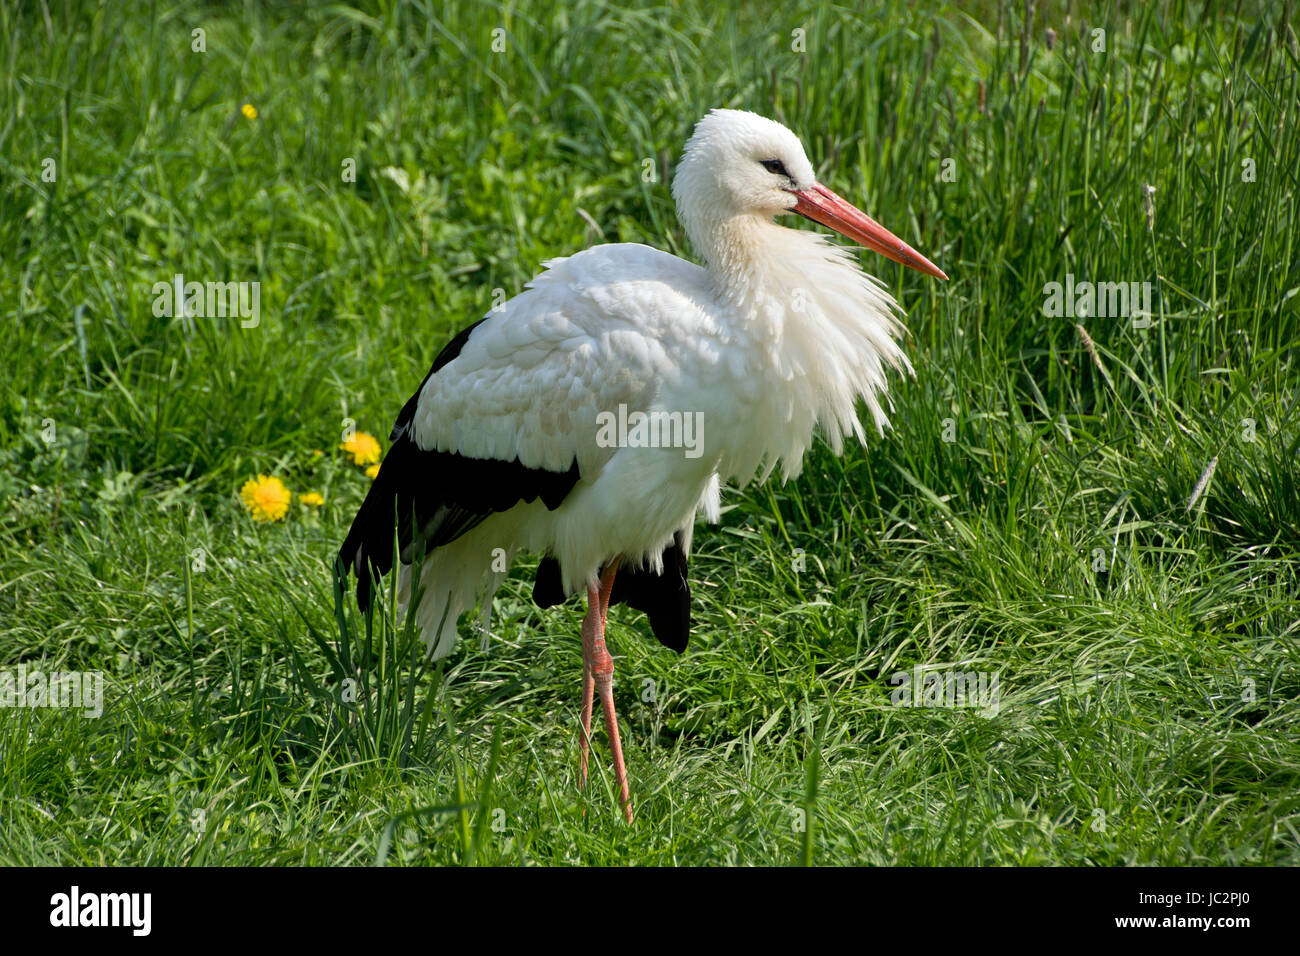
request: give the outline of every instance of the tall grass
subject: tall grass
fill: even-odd
[[[1297,211],[1299,50],[1292,4],[992,4],[724,5],[424,3],[135,6],[70,2],[0,10],[0,311],[7,340],[0,397],[0,666],[105,672],[105,715],[93,721],[64,710],[0,709],[0,861],[33,863],[1297,863],[1300,544]],[[468,637],[442,668],[428,668],[387,598],[367,617],[333,588],[332,557],[368,482],[336,449],[346,419],[381,437],[445,340],[555,258],[600,241],[642,241],[689,257],[666,184],[691,124],[712,106],[753,108],[798,132],[823,179],[940,264],[953,280],[940,284],[863,254],[907,309],[914,379],[896,381],[891,432],[839,458],[818,447],[798,480],[730,491],[722,525],[697,533],[693,645],[679,658],[655,645],[642,618],[616,610],[610,628],[638,823],[623,826],[600,734],[586,793],[576,787],[580,609],[531,606],[527,561],[496,598],[490,641]],[[190,280],[261,282],[260,324],[154,316],[152,288],[180,273]],[[917,667],[999,673],[998,713],[892,705],[890,677]],[[1151,283],[1151,320],[1044,314],[1046,284],[1075,281]],[[319,512],[296,501],[282,523],[251,523],[236,490],[258,472],[325,495]]]

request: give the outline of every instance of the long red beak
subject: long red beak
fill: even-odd
[[[894,261],[940,279],[947,280],[947,275],[922,255],[874,220],[821,184],[814,184],[810,189],[792,191],[798,202],[792,211],[832,229],[849,239]]]

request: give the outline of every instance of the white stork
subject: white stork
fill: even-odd
[[[784,125],[748,112],[718,109],[697,123],[672,182],[678,216],[704,267],[641,244],[605,244],[550,262],[525,290],[453,338],[397,418],[390,449],[339,553],[339,573],[356,572],[358,604],[368,608],[374,580],[392,569],[396,530],[400,604],[410,603],[414,561],[420,561],[417,623],[434,659],[448,654],[456,642],[458,617],[485,590],[484,609],[518,551],[542,552],[533,599],[546,608],[585,588],[588,606],[582,629],[584,676],[579,780],[585,785],[594,690],[599,692],[624,814],[633,819],[612,691],[613,662],[603,639],[607,609],[621,602],[646,612],[657,640],[679,652],[686,647],[690,622],[687,562],[696,515],[717,521],[721,479],[742,485],[780,464],[784,478],[794,477],[818,427],[838,454],[846,434],[866,441],[855,407],[860,398],[883,433],[888,368],[908,371],[897,304],[880,283],[860,270],[852,254],[815,233],[780,227],[773,217],[796,212],[906,266],[946,280],[945,273],[890,232],[820,184],[798,139]]]

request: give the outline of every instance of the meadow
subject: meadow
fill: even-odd
[[[100,673],[103,710],[0,705],[0,864],[453,864],[1293,865],[1300,862],[1300,268],[1298,74],[1295,4],[1101,3],[644,4],[574,3],[66,3],[0,6],[0,673]],[[622,822],[601,732],[586,793],[577,784],[581,601],[540,612],[529,599],[536,556],[523,560],[496,598],[489,639],[467,634],[449,660],[428,666],[388,600],[368,618],[335,586],[331,562],[370,478],[340,447],[355,430],[380,440],[444,343],[555,258],[598,242],[639,241],[691,258],[668,191],[674,165],[694,121],[714,106],[749,109],[782,121],[802,138],[821,178],[945,269],[945,284],[859,252],[905,308],[914,377],[894,379],[892,429],[837,458],[821,444],[797,479],[725,490],[722,522],[695,532],[693,640],[681,657],[655,643],[643,615],[611,611],[610,636],[637,822]],[[902,706],[898,681],[959,672],[997,678],[995,706]],[[183,282],[258,283],[258,308],[248,315],[194,315],[160,301],[179,275]],[[1050,284],[1133,283],[1151,294],[1146,312],[1081,305]],[[257,475],[279,478],[293,496],[279,520],[256,522],[239,493]]]

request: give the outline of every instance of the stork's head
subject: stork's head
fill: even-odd
[[[686,147],[672,184],[679,217],[697,245],[708,244],[703,231],[738,216],[770,217],[791,213],[801,214],[890,259],[939,278],[948,276],[891,232],[817,182],[814,171],[798,138],[782,124],[747,111],[715,109],[699,121]]]

